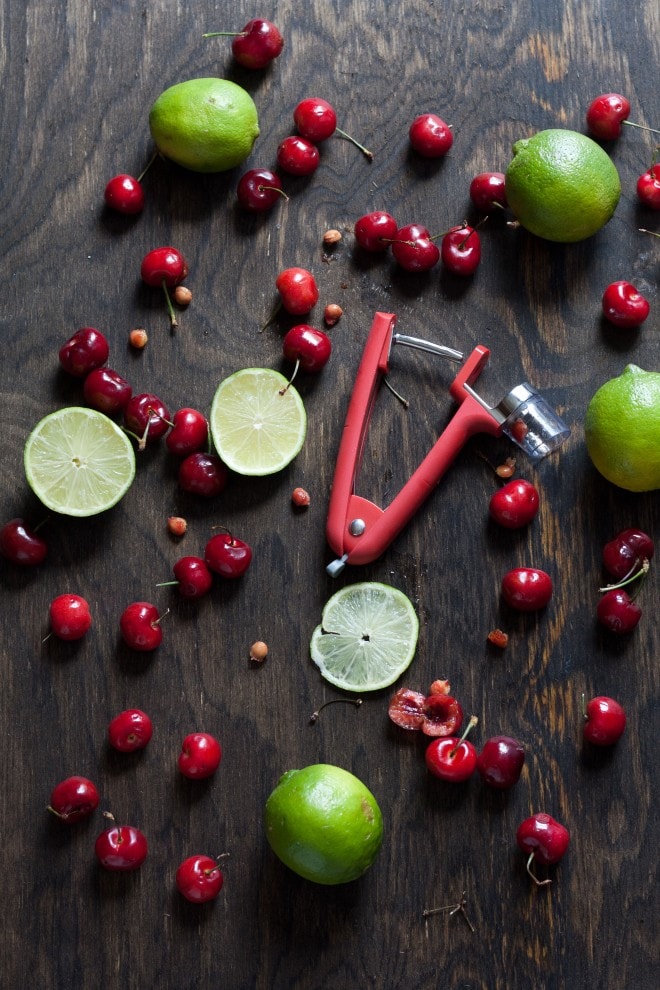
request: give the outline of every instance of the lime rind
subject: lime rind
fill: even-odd
[[[419,621],[411,602],[404,593],[390,586],[374,582],[362,582],[342,589],[329,599],[323,610],[321,623],[314,629],[310,643],[310,655],[325,679],[337,687],[354,692],[374,691],[390,686],[409,666],[415,654],[419,630]]]

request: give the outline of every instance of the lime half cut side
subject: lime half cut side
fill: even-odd
[[[419,620],[412,604],[404,593],[388,585],[375,582],[364,582],[343,587],[329,599],[323,610],[321,624],[314,630],[310,644],[311,657],[325,679],[337,687],[354,692],[374,691],[391,685],[408,668],[415,654],[419,630]]]
[[[37,424],[28,438],[24,451],[24,465],[27,481],[34,492],[47,508],[64,515],[86,517],[101,513],[116,504],[128,490],[135,476],[136,465],[134,451],[130,440],[118,425],[103,413],[83,407],[66,407],[48,415]]]
[[[210,416],[210,429],[216,451],[228,468],[241,475],[264,476],[278,472],[289,464],[301,450],[306,436],[307,422],[305,407],[298,391],[276,370],[265,368],[247,368],[236,372],[221,382],[214,396]]]

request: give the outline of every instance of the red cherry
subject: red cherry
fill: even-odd
[[[178,323],[170,295],[169,290],[180,284],[188,273],[188,266],[181,252],[174,247],[166,246],[151,250],[143,259],[141,265],[141,277],[146,284],[152,287],[161,287],[164,293],[170,319],[171,327],[176,328]]]
[[[182,774],[190,779],[198,780],[207,778],[214,774],[220,764],[222,755],[221,747],[217,739],[208,733],[202,732],[188,734],[183,741],[178,760],[178,767]]]
[[[332,346],[329,336],[323,331],[306,324],[297,324],[288,331],[283,339],[283,352],[286,359],[295,363],[306,372],[315,373],[320,372],[331,356]]]
[[[396,260],[407,272],[421,272],[428,271],[437,264],[440,258],[440,251],[425,226],[416,224],[410,224],[399,228],[391,244],[392,252]]]
[[[4,524],[0,529],[0,554],[13,563],[22,566],[35,566],[43,562],[47,554],[48,547],[45,540],[21,518],[17,517]]]
[[[174,564],[173,571],[178,590],[182,597],[192,599],[202,597],[210,591],[213,581],[212,575],[205,561],[197,556],[186,556],[181,558]]]
[[[492,495],[489,502],[489,512],[492,519],[500,525],[509,529],[517,529],[529,524],[536,515],[539,508],[539,493],[533,484],[523,479],[512,479]]]
[[[626,634],[634,630],[642,617],[642,611],[639,605],[633,601],[625,590],[620,588],[610,590],[603,594],[597,606],[597,616],[598,622],[611,632],[617,634]]]
[[[276,159],[278,167],[289,174],[300,176],[306,176],[312,174],[318,167],[320,163],[320,154],[315,144],[305,138],[295,135],[291,135],[282,140],[277,148]]]
[[[586,116],[587,125],[592,135],[603,140],[614,140],[620,136],[623,123],[627,120],[631,109],[629,101],[622,95],[614,93],[607,93],[596,97],[588,106]]]
[[[291,315],[303,315],[309,312],[318,301],[319,293],[314,276],[308,270],[297,267],[292,267],[281,271],[276,280],[276,287],[280,295],[283,308]]]
[[[92,622],[89,606],[85,599],[75,594],[62,594],[54,599],[50,605],[50,624],[51,632],[58,638],[65,641],[74,641],[82,638],[90,629]]]
[[[106,205],[116,211],[126,215],[134,215],[139,213],[143,210],[145,203],[144,192],[139,180],[128,174],[119,174],[110,179],[105,188],[104,197]]]
[[[477,770],[484,783],[495,789],[507,789],[515,785],[519,779],[525,758],[525,750],[521,743],[511,737],[501,735],[493,737],[486,741],[477,759]]]
[[[435,776],[446,781],[457,783],[466,781],[474,773],[477,762],[477,752],[473,744],[465,739],[465,735],[477,721],[472,717],[463,737],[459,739],[455,737],[436,738],[427,748],[425,754],[425,762],[428,770]]]
[[[85,327],[75,332],[62,346],[59,351],[59,362],[64,370],[77,377],[84,377],[91,371],[105,364],[109,355],[109,345],[105,336],[95,328]]]
[[[448,694],[432,693],[424,699],[422,707],[422,718],[421,729],[424,735],[435,737],[445,737],[452,736],[460,730],[463,720],[463,710],[457,699]]]
[[[615,326],[625,328],[632,328],[640,326],[649,315],[650,307],[648,302],[631,283],[622,280],[611,283],[605,290],[602,300],[602,306],[604,317]]]
[[[161,615],[155,605],[147,602],[139,601],[130,604],[126,607],[120,618],[120,631],[125,644],[136,651],[147,652],[156,649],[162,641]]]
[[[427,158],[435,158],[444,156],[450,149],[453,143],[453,134],[450,128],[440,117],[433,113],[426,113],[415,117],[409,129],[409,140],[412,147],[417,153]]]
[[[516,834],[516,842],[521,850],[529,854],[527,865],[527,871],[537,885],[550,884],[550,880],[539,881],[530,869],[533,861],[546,865],[550,865],[559,861],[567,851],[570,840],[569,832],[565,827],[549,815],[545,813],[537,813],[522,822],[518,827]]]
[[[83,392],[85,400],[91,407],[109,415],[122,411],[127,404],[132,394],[132,386],[116,371],[103,367],[92,370],[85,378],[83,385]]]
[[[178,410],[172,418],[170,431],[166,434],[165,443],[168,450],[176,456],[185,457],[200,450],[206,446],[208,441],[208,422],[205,416],[195,408],[185,407]]]
[[[53,813],[63,822],[67,824],[73,824],[87,817],[99,806],[99,795],[96,787],[92,781],[82,776],[71,776],[57,784],[51,793],[48,808]]]
[[[175,881],[178,890],[187,900],[193,903],[202,903],[207,902],[217,897],[223,885],[224,878],[217,861],[206,855],[193,855],[184,860],[179,866],[176,872]]]
[[[609,746],[615,744],[625,731],[626,723],[626,715],[622,706],[615,700],[606,696],[598,696],[590,700],[586,705],[583,732],[584,739],[595,745],[602,746]]]
[[[388,707],[388,715],[392,722],[398,726],[407,730],[421,730],[424,720],[423,710],[426,697],[422,693],[405,688],[400,688],[390,700]]]
[[[170,414],[167,407],[159,397],[151,393],[140,393],[131,397],[124,409],[124,427],[137,438],[139,449],[143,449],[149,443],[154,442],[163,437],[170,427]]]
[[[660,166],[654,164],[639,177],[636,186],[637,195],[641,202],[647,207],[654,210],[660,210]]]
[[[472,179],[469,189],[469,196],[474,206],[480,211],[487,212],[494,208],[506,208],[507,202],[505,187],[505,174],[500,172],[484,172],[478,174]]]
[[[282,188],[281,179],[271,170],[254,168],[244,173],[237,184],[237,198],[242,207],[253,212],[264,212],[269,210],[281,199],[288,199]]]
[[[603,564],[608,573],[620,582],[641,568],[644,560],[652,560],[654,553],[654,543],[650,536],[638,529],[629,528],[622,531],[603,547]]]
[[[212,571],[226,578],[231,579],[237,578],[243,575],[250,565],[252,558],[252,551],[248,544],[228,533],[223,533],[213,536],[207,543],[205,549],[205,562]]]
[[[467,225],[461,225],[451,228],[443,237],[441,243],[441,259],[445,268],[453,274],[464,276],[473,274],[481,261],[481,243],[479,235],[475,229]]]
[[[313,143],[319,143],[331,137],[335,132],[337,125],[337,115],[331,104],[321,98],[310,97],[303,100],[295,107],[293,115],[295,125],[299,134]]]
[[[147,857],[148,847],[146,838],[142,832],[134,826],[126,825],[118,825],[107,812],[106,817],[112,819],[113,824],[97,837],[95,845],[95,854],[101,865],[107,870],[117,872],[128,872],[139,868]]]
[[[126,753],[140,750],[146,747],[152,737],[153,731],[152,719],[144,712],[138,709],[128,709],[121,712],[112,719],[108,727],[108,739],[111,746],[118,751]]]
[[[362,249],[371,253],[385,252],[397,235],[398,226],[395,219],[388,213],[384,211],[375,211],[359,218],[355,223],[354,232],[357,243]]]
[[[189,455],[183,459],[179,467],[178,478],[179,487],[186,492],[207,497],[214,497],[218,495],[225,489],[228,478],[228,470],[226,466],[217,454],[199,451]]]
[[[235,36],[231,46],[233,56],[236,61],[245,68],[252,69],[263,69],[282,53],[284,40],[278,28],[272,23],[260,18],[249,20],[242,31]]]
[[[553,585],[550,576],[544,571],[529,567],[514,568],[503,576],[501,588],[502,596],[507,604],[512,608],[526,612],[534,611],[544,608],[551,599],[553,592]]]

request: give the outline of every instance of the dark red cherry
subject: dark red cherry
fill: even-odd
[[[132,394],[132,386],[118,373],[108,368],[96,368],[86,376],[83,385],[83,393],[86,402],[93,408],[109,415],[122,411],[126,406]]]
[[[105,364],[109,355],[109,345],[105,336],[97,329],[90,327],[85,327],[78,330],[62,346],[59,351],[59,360],[62,368],[70,374],[79,377],[83,377],[93,370]]]
[[[525,758],[525,751],[521,743],[511,737],[501,735],[492,737],[486,741],[477,759],[477,770],[483,780],[487,785],[496,789],[508,789],[516,784],[520,776]]]
[[[47,545],[45,540],[21,518],[17,517],[4,524],[0,530],[0,554],[13,563],[22,566],[35,566],[43,562],[47,554]]]

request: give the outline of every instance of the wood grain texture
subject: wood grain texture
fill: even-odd
[[[468,183],[477,171],[506,168],[513,140],[552,125],[583,130],[585,106],[597,93],[617,90],[631,98],[633,120],[660,127],[657,75],[660,14],[656,0],[507,4],[485,0],[364,0],[209,4],[4,0],[0,4],[2,306],[3,347],[0,518],[44,518],[24,479],[21,452],[33,424],[56,406],[80,402],[81,386],[58,371],[57,350],[78,326],[98,325],[111,339],[111,364],[139,390],[160,393],[172,410],[189,404],[207,411],[222,377],[246,365],[280,366],[283,323],[261,332],[280,268],[296,264],[314,270],[324,302],[341,304],[332,359],[320,377],[298,380],[309,414],[309,440],[293,465],[273,479],[233,479],[223,495],[209,504],[177,491],[175,464],[159,448],[141,455],[136,481],[122,503],[104,517],[85,521],[48,518],[48,562],[30,573],[1,562],[1,818],[5,916],[0,943],[2,987],[236,990],[396,990],[586,990],[657,986],[657,658],[660,652],[657,568],[642,592],[643,620],[632,636],[612,642],[594,624],[602,544],[627,525],[658,533],[658,494],[633,495],[610,486],[590,466],[581,434],[585,408],[595,389],[629,362],[660,371],[657,241],[636,229],[658,225],[635,201],[634,181],[651,162],[654,138],[630,128],[608,149],[622,176],[623,196],[614,219],[594,239],[570,247],[544,243],[492,216],[483,231],[483,261],[474,279],[407,275],[386,258],[364,258],[353,251],[352,226],[358,216],[376,207],[439,232],[469,216]],[[492,402],[525,377],[543,391],[572,427],[564,449],[537,467],[517,461],[542,494],[540,517],[526,531],[503,533],[486,520],[495,463],[512,452],[506,442],[477,437],[383,559],[333,580],[326,575],[325,512],[344,415],[367,331],[376,309],[397,313],[400,330],[466,350],[481,342],[493,350],[479,389]],[[508,794],[487,793],[477,779],[452,789],[428,777],[421,743],[388,724],[386,690],[354,707],[336,704],[311,727],[308,716],[322,702],[341,695],[322,681],[308,654],[309,637],[331,592],[355,580],[386,580],[412,597],[422,621],[417,655],[403,683],[423,691],[436,676],[448,676],[465,709],[479,714],[476,742],[502,732],[522,739],[528,755],[520,784]],[[235,207],[236,173],[200,177],[159,160],[146,176],[147,209],[130,221],[102,209],[104,183],[116,172],[139,173],[151,154],[147,110],[163,88],[182,79],[214,74],[232,78],[253,93],[262,131],[248,164],[270,167],[300,98],[320,94],[336,107],[340,125],[375,151],[372,165],[345,139],[328,140],[316,175],[285,183],[291,198],[264,218],[247,217]],[[302,881],[276,861],[263,838],[262,804],[284,770],[319,761],[338,763],[360,776],[379,798],[386,824],[384,847],[372,870],[356,884],[326,889]],[[374,415],[359,491],[385,505],[448,421],[450,369],[432,358],[397,352],[391,381],[411,402],[408,411],[384,392]],[[44,810],[52,786],[72,772],[97,780],[104,807],[144,828],[151,854],[138,875],[116,877],[97,870],[92,845],[102,819],[65,829]],[[196,605],[158,587],[182,553],[199,553],[215,525],[226,525],[253,544],[254,564],[239,585],[220,585]],[[548,890],[533,888],[513,838],[520,819],[544,809],[566,822],[573,841]],[[178,245],[189,262],[194,300],[172,336],[160,296],[139,284],[140,259],[152,246]],[[204,41],[204,31],[239,28],[254,15],[275,20],[286,37],[286,52],[268,71],[249,73],[233,64],[227,40]],[[629,730],[614,751],[593,758],[581,748],[581,694],[614,694],[629,711]],[[183,902],[172,885],[176,865],[191,852],[230,853],[219,901],[201,910]],[[555,579],[554,601],[541,615],[510,615],[499,606],[499,578],[510,566],[543,565]],[[152,656],[139,657],[118,644],[118,615],[135,598],[169,606],[163,646]],[[602,288],[618,277],[631,280],[651,299],[652,315],[638,334],[609,332],[599,318]],[[217,778],[199,787],[178,777],[175,757],[184,734],[197,728],[217,733],[225,753]],[[79,645],[45,641],[48,603],[63,590],[83,594],[94,609],[94,629]],[[130,705],[148,710],[157,728],[146,752],[127,760],[109,752],[104,739],[109,718]],[[454,126],[455,145],[445,160],[424,163],[408,152],[406,131],[415,114],[433,109]],[[461,915],[422,917],[423,909],[456,902],[464,890],[474,934]],[[188,518],[189,532],[178,545],[167,536],[164,520],[173,512]],[[485,634],[499,624],[511,634],[506,652],[489,651]],[[128,350],[128,330],[146,325],[151,341],[140,355]],[[313,496],[308,512],[293,512],[289,493],[301,483]],[[260,637],[271,647],[266,664],[250,665],[248,646]],[[343,241],[324,255],[321,238],[329,226],[344,231]]]

